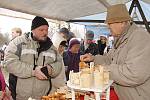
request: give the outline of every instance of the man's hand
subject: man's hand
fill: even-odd
[[[44,66],[38,66],[35,68],[36,69],[32,71],[33,76],[37,77],[38,79],[43,80],[47,79],[47,77],[43,74],[45,73],[41,72],[41,68]]]
[[[48,73],[51,77],[53,70],[53,69],[51,65],[48,64],[46,65],[48,70]]]
[[[82,55],[80,56],[80,60],[84,62],[89,62],[94,60],[93,56],[91,56],[93,55],[89,53],[89,54]]]

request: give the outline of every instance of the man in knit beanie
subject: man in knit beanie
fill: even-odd
[[[114,81],[114,87],[117,94],[119,98],[119,100],[150,100],[150,58],[149,60],[150,54],[150,35],[147,31],[142,28],[137,26],[136,24],[131,21],[131,18],[125,5],[123,4],[116,4],[118,5],[114,5],[110,6],[107,10],[107,13],[106,22],[110,30],[111,34],[115,39],[114,43],[114,47],[107,55],[99,56],[101,55],[97,56],[94,57],[88,54],[82,56],[81,59],[83,61],[94,61],[96,65],[97,64],[104,65],[105,68],[109,70],[110,75],[110,79]]]
[[[40,26],[45,25],[49,26],[48,22],[42,17],[36,16],[32,21],[31,30],[33,30]]]
[[[68,45],[70,40],[70,39],[74,37],[75,37],[74,33],[69,31],[67,28],[64,27],[60,29],[59,32],[60,35],[67,40]]]
[[[48,23],[43,17],[36,16],[32,21],[31,30],[33,34],[33,38],[40,41],[45,41],[47,39],[48,31],[49,24]]]
[[[10,73],[9,78],[9,87],[11,91],[13,99],[16,100],[28,100],[29,96],[37,100],[40,100],[42,96],[47,95],[50,93],[52,86],[51,81],[51,77],[57,77],[60,72],[62,68],[62,57],[58,54],[49,37],[48,36],[48,28],[49,26],[47,21],[42,17],[36,16],[32,21],[31,30],[32,31],[28,33],[19,37],[17,37],[9,43],[8,47],[6,49],[6,54],[5,59],[7,68],[9,73]]]
[[[80,49],[82,54],[91,53],[89,54],[95,55],[99,54],[98,47],[98,45],[93,41],[94,37],[94,32],[90,30],[88,30],[85,35],[85,39],[84,40],[81,44]]]

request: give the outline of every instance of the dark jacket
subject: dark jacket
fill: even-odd
[[[99,40],[97,41],[98,45],[99,54],[102,55],[104,54],[104,51],[106,47],[106,43],[102,44],[101,40]]]
[[[84,42],[82,43],[81,44],[80,48],[81,54],[92,53],[90,54],[95,55],[99,54],[98,47],[99,46],[95,43],[90,43],[87,49],[85,49]]]
[[[69,80],[69,73],[72,69],[74,72],[79,72],[79,67],[80,57],[80,53],[71,53],[69,50],[63,53],[64,66],[67,66],[66,73],[66,80]]]

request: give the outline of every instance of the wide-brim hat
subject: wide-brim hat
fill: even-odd
[[[116,4],[118,5],[113,5],[108,8],[107,11],[107,15],[105,23],[107,23],[107,24],[120,22],[129,21],[131,20],[131,18],[127,9],[125,5],[123,4]]]

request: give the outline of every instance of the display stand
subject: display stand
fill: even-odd
[[[75,90],[85,91],[89,91],[94,92],[95,96],[95,99],[97,100],[101,100],[101,97],[100,99],[102,92],[106,92],[106,100],[110,100],[110,86],[112,85],[113,81],[111,80],[109,80],[108,84],[104,85],[103,88],[97,88],[93,87],[89,88],[80,88],[80,86],[78,85],[71,84],[68,80],[67,85],[70,89],[71,87],[72,96],[72,100],[75,100]]]

